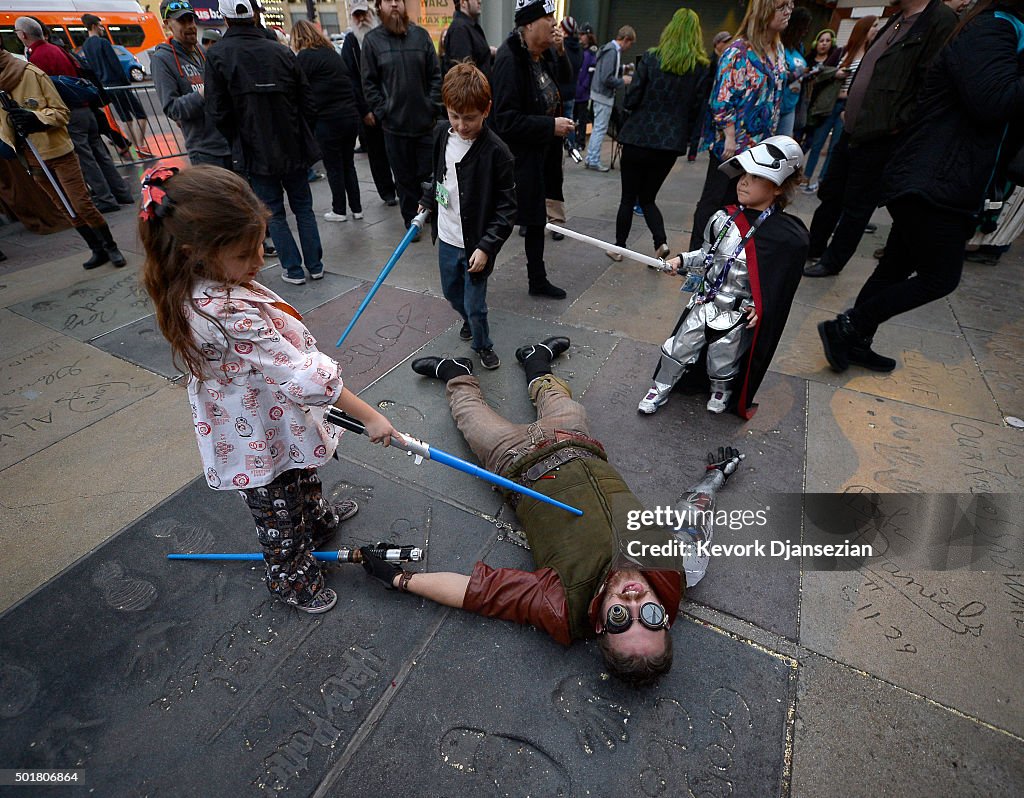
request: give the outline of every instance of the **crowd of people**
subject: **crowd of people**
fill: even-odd
[[[190,375],[189,394],[207,482],[211,488],[240,490],[254,518],[271,594],[306,613],[326,612],[338,601],[311,553],[359,509],[352,500],[333,506],[324,499],[315,470],[333,455],[339,435],[323,414],[331,404],[363,422],[370,439],[385,446],[400,435],[386,418],[345,389],[338,363],[319,351],[294,308],[257,280],[270,234],[288,284],[324,277],[323,253],[308,172],[322,159],[332,195],[327,223],[362,219],[363,205],[353,157],[357,137],[366,153],[380,201],[399,208],[406,227],[428,210],[443,294],[464,321],[460,333],[487,370],[500,367],[487,316],[486,291],[498,254],[517,225],[524,238],[530,296],[562,300],[567,293],[550,281],[544,257],[546,222],[566,218],[562,186],[565,152],[585,148],[584,167],[604,173],[604,140],[612,128],[623,153],[614,243],[625,248],[636,210],[641,213],[667,271],[684,277],[690,297],[662,350],[640,413],[654,414],[684,380],[705,386],[709,412],[752,416],[756,392],[780,340],[800,279],[834,277],[850,262],[877,206],[886,206],[894,222],[875,269],[848,310],[818,327],[826,361],[836,372],[855,366],[888,373],[897,362],[871,348],[880,324],[951,293],[959,283],[967,246],[1005,248],[1007,229],[1023,225],[1024,0],[892,0],[892,14],[858,18],[843,46],[830,28],[805,41],[813,16],[788,0],[750,0],[737,30],[715,34],[709,54],[698,14],[681,7],[632,69],[624,60],[638,35],[627,25],[600,47],[590,26],[555,17],[555,0],[516,0],[514,30],[494,48],[480,27],[481,0],[460,0],[438,51],[426,30],[410,20],[405,0],[352,0],[352,25],[338,52],[315,24],[296,22],[286,47],[262,25],[256,0],[220,0],[227,33],[209,49],[199,41],[196,14],[188,0],[162,0],[159,11],[170,37],[152,53],[153,78],[163,113],[182,128],[191,167],[149,169],[143,181],[139,228],[146,255],[143,280],[176,358]],[[670,628],[691,571],[618,560],[623,513],[639,505],[588,431],[585,412],[550,366],[572,343],[558,335],[515,350],[539,416],[534,424],[510,424],[484,400],[471,358],[421,356],[412,371],[445,382],[454,421],[482,463],[513,481],[587,509],[572,522],[534,498],[509,497],[527,533],[539,571],[527,572],[476,565],[472,575],[409,572],[364,551],[366,569],[390,587],[481,614],[535,624],[561,642],[598,635],[608,669],[631,682],[648,682],[672,665]],[[11,155],[25,157],[37,183],[91,247],[86,269],[125,262],[101,213],[134,200],[99,139],[98,99],[74,95],[87,66],[102,76],[105,53],[101,19],[88,19],[87,62],[48,42],[39,23],[23,16],[15,24],[29,61],[0,50],[0,140]],[[672,258],[657,197],[679,156],[708,151],[708,171],[694,209],[689,250]],[[687,501],[705,508],[741,458],[723,449]],[[786,210],[799,186],[819,197],[810,228]],[[119,110],[137,147],[145,144],[146,116],[127,102]],[[242,457],[252,436],[273,442],[266,456]],[[295,219],[297,244],[287,221],[285,197]]]

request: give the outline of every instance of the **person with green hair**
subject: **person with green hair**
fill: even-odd
[[[625,246],[631,228],[634,205],[639,205],[652,235],[655,255],[662,258],[669,253],[663,217],[655,202],[658,193],[678,157],[686,152],[694,127],[701,123],[700,112],[708,92],[709,58],[705,51],[699,16],[690,9],[679,8],[662,32],[658,45],[644,54],[637,66],[634,78],[626,93],[624,106],[629,115],[617,139],[623,145],[621,163],[621,198],[616,220],[616,245]],[[609,251],[607,256],[620,262],[623,256]]]

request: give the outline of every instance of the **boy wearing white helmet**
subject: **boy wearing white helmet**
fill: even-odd
[[[682,290],[694,292],[670,336],[663,345],[653,385],[639,404],[640,413],[652,414],[668,401],[670,393],[688,371],[691,385],[711,389],[707,409],[718,414],[730,408],[746,420],[757,410],[752,400],[767,370],[784,329],[806,257],[809,242],[806,227],[798,218],[784,212],[799,179],[803,154],[797,142],[786,136],[773,136],[724,162],[719,169],[731,177],[738,177],[737,194],[740,204],[716,212],[705,229],[703,247],[668,261],[677,274],[688,275]],[[707,369],[692,369],[704,359]]]

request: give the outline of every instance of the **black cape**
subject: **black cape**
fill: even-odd
[[[752,295],[759,321],[752,331],[754,337],[741,365],[739,372],[730,385],[732,396],[729,409],[744,419],[751,419],[758,408],[753,400],[773,357],[786,325],[793,300],[801,278],[809,247],[809,236],[806,226],[799,218],[783,212],[776,212],[766,219],[745,247]],[[711,388],[706,369],[706,345],[697,362],[690,367],[675,388],[683,392],[705,392]],[[761,212],[746,210],[735,220],[744,235]],[[680,317],[672,334],[676,333],[689,312],[688,307]],[[726,210],[731,215],[737,208],[731,205]]]

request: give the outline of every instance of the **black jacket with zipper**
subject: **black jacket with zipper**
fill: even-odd
[[[883,198],[885,203],[915,194],[932,205],[970,215],[979,212],[990,186],[996,181],[999,155],[1012,155],[1024,130],[1024,52],[1019,51],[1022,43],[1011,21],[996,17],[996,10],[1016,18],[1024,25],[1024,15],[998,3],[979,15],[943,50],[927,78],[918,103],[916,120],[889,161]]]
[[[850,144],[855,147],[867,142],[895,135],[906,129],[914,121],[917,99],[929,67],[957,24],[957,16],[940,0],[931,0],[930,4],[923,10],[906,37],[886,50],[879,58],[870,79],[854,128],[850,135]],[[889,36],[894,25],[899,24],[902,15],[894,15],[874,39],[873,46],[877,46]],[[862,69],[854,78],[854,82],[864,77]]]
[[[512,230],[516,209],[515,181],[512,155],[505,143],[486,125],[456,167],[464,248],[468,258],[477,247],[488,254],[488,262],[479,279],[486,279],[493,271],[496,257]],[[420,205],[431,210],[431,238],[436,242],[438,230],[435,188],[437,182],[444,179],[446,164],[445,151],[450,133],[450,123],[446,120],[438,123],[434,131],[432,150],[432,181],[425,189]]]
[[[300,169],[304,170],[320,159],[320,151],[312,133],[316,120],[316,107],[311,95],[309,84],[294,55],[288,48],[267,39],[262,31],[254,26],[229,27],[222,40],[207,52],[205,79],[206,109],[221,132],[238,152],[244,173],[260,176],[280,176]]]

